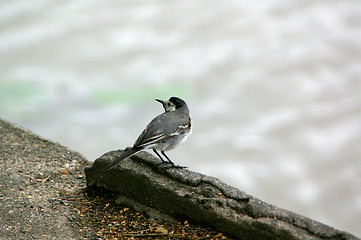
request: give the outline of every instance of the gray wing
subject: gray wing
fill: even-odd
[[[189,116],[179,116],[176,112],[172,111],[170,112],[166,112],[159,115],[150,122],[143,131],[136,141],[134,145],[136,147],[145,147],[148,145],[163,141],[167,139],[183,133],[190,127],[191,122]]]

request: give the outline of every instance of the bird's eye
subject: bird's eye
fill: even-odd
[[[169,103],[166,104],[169,106],[171,106],[171,104]]]

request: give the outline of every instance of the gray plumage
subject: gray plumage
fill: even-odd
[[[161,152],[172,166],[177,167],[167,156],[164,151],[168,151],[173,149],[185,141],[192,131],[191,120],[187,104],[181,99],[176,97],[172,97],[166,101],[155,99],[162,104],[165,110],[165,112],[154,118],[146,127],[135,142],[132,148],[122,154],[102,170],[103,173],[108,170],[124,159],[143,149],[153,149],[162,162],[167,163],[156,150],[160,150]]]

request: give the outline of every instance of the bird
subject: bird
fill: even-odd
[[[192,122],[189,109],[185,101],[177,97],[171,97],[167,100],[154,99],[158,102],[162,104],[165,111],[154,118],[145,128],[139,136],[132,147],[124,152],[118,157],[101,170],[101,172],[106,172],[112,168],[121,161],[127,158],[141,150],[146,149],[152,149],[162,162],[160,163],[170,163],[172,167],[179,168],[185,168],[182,166],[175,165],[165,153],[165,152],[173,149],[185,141],[192,132]],[[165,161],[160,154],[160,153],[167,159]]]

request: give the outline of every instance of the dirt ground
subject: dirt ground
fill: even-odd
[[[27,130],[0,119],[0,226],[0,239],[229,239],[222,234],[211,229],[194,225],[185,220],[174,224],[152,222],[144,215],[126,207],[115,204],[115,196],[111,193],[93,193],[87,192],[84,168],[91,164],[82,155],[59,144],[43,138]]]

